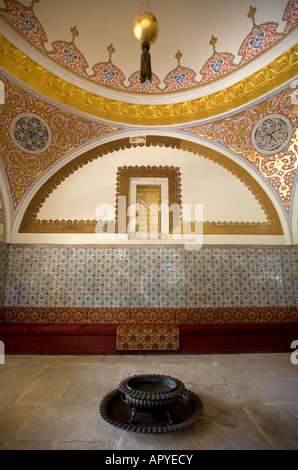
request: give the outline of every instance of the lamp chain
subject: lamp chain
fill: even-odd
[[[150,2],[149,0],[146,0],[146,11],[151,11],[151,7]],[[141,6],[139,12],[139,14],[142,10],[145,0],[143,0],[141,4]]]

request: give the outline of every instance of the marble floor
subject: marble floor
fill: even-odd
[[[267,353],[269,354],[170,355],[78,356],[6,355],[4,364],[0,364],[0,450],[104,450],[108,451],[137,450],[291,450],[298,449],[298,365],[291,364],[291,353]],[[119,381],[132,375],[149,373],[169,375],[180,379],[192,391],[201,398],[204,408],[200,419],[186,429],[160,434],[140,434],[117,428],[103,420],[99,413],[99,405],[103,397],[118,385]]]

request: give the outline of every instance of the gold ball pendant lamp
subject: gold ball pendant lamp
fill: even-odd
[[[159,30],[159,26],[157,21],[155,17],[151,12],[146,11],[137,15],[134,21],[133,25],[133,29],[134,35],[137,41],[141,44],[145,41],[149,42],[150,46],[154,43],[157,38]]]

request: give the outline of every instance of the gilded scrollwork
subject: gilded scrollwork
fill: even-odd
[[[63,104],[70,106],[75,109],[94,116],[116,122],[139,125],[150,125],[155,126],[176,124],[203,119],[207,117],[215,116],[234,109],[262,96],[276,87],[295,77],[297,70],[297,64],[296,59],[298,46],[294,46],[277,59],[272,62],[259,71],[238,83],[218,92],[192,100],[176,103],[157,105],[147,105],[133,104],[101,97],[64,81],[34,62],[22,53],[4,37],[0,35],[0,60],[6,70],[39,92]]]
[[[68,152],[78,147],[88,141],[119,130],[117,126],[111,126],[83,118],[69,113],[35,97],[5,77],[0,74],[1,78],[5,84],[6,100],[2,110],[0,132],[0,147],[3,163],[11,189],[14,207],[17,206],[25,192],[36,179],[52,164]]]
[[[229,149],[255,166],[260,173],[279,195],[286,209],[290,210],[291,190],[297,167],[297,138],[294,133],[296,122],[291,101],[292,89],[288,88],[244,111],[227,118],[216,121],[209,124],[196,125],[183,129],[189,132],[215,142]]]

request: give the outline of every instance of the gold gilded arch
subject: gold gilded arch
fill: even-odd
[[[99,118],[115,122],[137,125],[147,125],[154,126],[178,124],[213,117],[248,103],[271,91],[297,75],[297,60],[298,44],[291,48],[269,64],[248,77],[224,89],[199,98],[182,102],[169,104],[136,104],[105,98],[74,85],[58,77],[35,62],[19,50],[13,44],[0,34],[0,62],[7,71],[32,88],[57,102],[82,112]]]
[[[283,235],[283,229],[277,212],[270,198],[257,181],[241,166],[222,154],[205,146],[178,138],[163,136],[147,136],[145,146],[163,146],[191,152],[215,162],[222,166],[238,178],[252,193],[261,206],[266,216],[266,222],[233,222],[221,221],[203,222],[203,234],[268,235]],[[128,137],[103,144],[80,155],[62,167],[43,184],[28,205],[19,228],[19,233],[95,233],[96,220],[48,220],[40,221],[37,217],[41,206],[62,181],[81,167],[93,160],[118,150],[130,148],[134,146]],[[184,226],[183,231],[186,233],[193,228]]]

